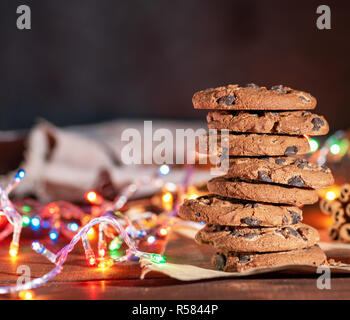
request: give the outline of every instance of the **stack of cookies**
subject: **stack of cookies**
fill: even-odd
[[[318,199],[317,189],[333,185],[333,178],[329,169],[308,162],[299,156],[309,153],[310,149],[307,135],[323,135],[328,133],[329,128],[327,122],[323,117],[309,112],[316,107],[316,99],[309,94],[280,85],[269,89],[252,84],[244,86],[232,85],[200,91],[194,94],[193,101],[195,109],[212,109],[207,116],[209,129],[229,129],[229,135],[217,136],[217,155],[222,155],[220,144],[221,139],[228,139],[229,168],[225,175],[211,179],[207,186],[211,194],[190,200],[185,200],[179,211],[181,218],[208,224],[195,236],[196,243],[213,245],[217,251],[212,260],[214,264],[219,270],[230,271],[242,271],[253,268],[289,264],[308,264],[319,265],[326,262],[326,256],[317,244],[319,240],[318,232],[310,226],[301,223],[302,217],[301,205],[316,203]],[[209,136],[200,137],[201,142],[209,143]]]

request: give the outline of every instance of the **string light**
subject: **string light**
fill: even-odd
[[[94,191],[90,191],[85,194],[85,199],[90,202],[90,203],[95,205],[99,205],[101,204],[103,200],[101,196]]]
[[[166,176],[164,175],[168,175],[170,172],[170,167],[168,165],[164,164],[165,165],[161,165],[159,169],[160,174]]]
[[[319,148],[319,143],[316,139],[312,138],[310,138],[309,141],[310,148],[310,152],[312,153],[316,152]]]
[[[32,229],[36,230],[39,229],[40,225],[40,219],[36,217],[35,217],[31,219],[31,223]]]
[[[165,192],[162,196],[162,203],[164,210],[169,211],[172,209],[173,205],[173,197],[171,193],[169,192]]]
[[[23,213],[28,213],[33,209],[29,206],[25,205],[24,207],[23,205],[21,209]]]
[[[35,295],[33,291],[29,290],[25,290],[27,291],[20,291],[18,295],[20,299],[25,300],[31,300],[33,299]]]
[[[118,237],[117,237],[111,241],[109,246],[109,250],[112,251],[118,250],[122,246],[122,242],[120,238]]]
[[[80,226],[76,223],[69,223],[67,226],[70,231],[74,232],[78,231],[79,227]]]
[[[9,253],[11,257],[16,257],[18,253],[18,251],[19,245],[17,243],[13,242],[10,245]]]
[[[101,197],[102,202],[100,210],[101,216],[88,220],[79,227],[76,234],[71,238],[70,242],[55,254],[36,241],[32,243],[33,250],[42,255],[55,264],[54,268],[40,278],[33,279],[23,284],[0,287],[0,294],[4,294],[14,292],[22,292],[37,288],[56,276],[63,270],[63,266],[69,254],[80,240],[83,242],[86,257],[89,265],[96,265],[102,270],[111,267],[114,262],[122,262],[133,256],[147,260],[152,263],[162,264],[166,262],[165,257],[161,255],[152,253],[146,253],[138,250],[135,244],[139,241],[133,237],[145,236],[147,234],[146,230],[140,229],[136,229],[128,218],[123,215],[110,217],[111,212],[120,210],[141,185],[152,183],[155,186],[162,188],[163,182],[156,177],[152,178],[145,178],[131,184],[121,192],[121,195],[114,201],[110,203],[106,201]],[[23,222],[22,217],[15,211],[8,198],[8,192],[14,189],[14,188],[24,176],[24,171],[16,175],[13,183],[4,190],[0,188],[1,198],[1,206],[0,215],[5,214],[13,228],[13,240],[10,246],[13,252],[18,251],[19,236]],[[47,212],[47,217],[53,217],[53,226],[57,227],[57,233],[61,223],[56,219],[65,214],[60,207],[50,204],[46,211],[38,216],[33,217],[30,221],[31,227],[40,226],[44,224],[43,218]],[[124,255],[120,252],[116,250],[112,251],[111,258],[104,258],[106,253],[107,245],[106,236],[111,237],[111,233],[108,228],[109,226],[119,234],[119,242],[114,235],[112,241],[117,242],[110,248],[115,249],[124,242],[129,248]],[[89,239],[95,232],[93,227],[98,224],[99,226],[99,240],[98,249],[100,257],[98,264],[94,253],[90,246]],[[180,189],[186,190],[190,176],[189,171],[193,172],[192,168],[186,172],[185,179]],[[156,237],[152,235],[147,238],[147,242],[151,244],[156,241]],[[173,201],[173,196],[169,191],[170,197],[167,195],[164,200],[169,203]],[[169,219],[176,212],[177,206],[167,213]],[[170,168],[158,170],[160,174],[170,172]],[[168,233],[168,221],[166,218],[163,229]],[[75,214],[69,210],[66,215],[73,218]],[[7,228],[5,232],[12,232],[12,228]],[[78,215],[81,220],[85,217],[79,213]],[[105,251],[103,257],[100,254],[102,249]],[[95,201],[98,197],[88,197]],[[160,228],[160,233],[166,234]],[[102,209],[106,210],[103,214]]]
[[[165,237],[168,233],[168,229],[166,228],[160,228],[158,233],[160,234],[158,235]]]
[[[335,143],[331,145],[330,148],[330,152],[334,155],[336,155],[340,153],[340,148],[339,144]]]
[[[88,231],[87,236],[89,240],[90,238],[90,240],[94,238],[95,234],[95,230],[92,228]]]
[[[153,236],[149,236],[147,239],[148,244],[153,244],[156,240],[157,239]]]
[[[98,267],[99,269],[104,270],[109,268],[114,265],[114,260],[112,259],[103,259],[99,262]]]
[[[328,191],[326,195],[326,199],[331,201],[335,199],[336,197],[336,195],[334,191]]]
[[[34,241],[32,244],[32,249],[39,254],[44,256],[45,257],[50,261],[53,263],[57,262],[56,261],[56,255],[49,250],[42,244],[37,241]]]
[[[19,170],[12,181],[5,189],[0,185],[0,194],[1,206],[0,215],[5,215],[8,221],[11,225],[11,228],[7,228],[4,232],[4,236],[8,235],[10,231],[13,231],[12,240],[10,246],[9,253],[11,257],[16,257],[18,253],[19,245],[19,241],[23,223],[22,221],[22,217],[17,211],[12,203],[9,198],[9,193],[14,190],[17,185],[21,182],[25,175],[25,173],[23,170]]]
[[[30,224],[30,218],[27,216],[23,216],[22,219],[23,226],[26,227]]]
[[[54,241],[56,241],[58,237],[58,234],[56,230],[52,230],[49,234],[50,239]]]

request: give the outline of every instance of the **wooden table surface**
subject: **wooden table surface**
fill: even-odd
[[[121,265],[116,265],[104,272],[87,267],[81,247],[79,245],[69,256],[62,273],[50,282],[35,290],[36,299],[114,299],[126,300],[173,299],[179,300],[185,299],[218,299],[222,300],[229,299],[350,299],[350,277],[342,276],[335,276],[331,278],[331,290],[321,290],[317,288],[316,282],[318,275],[302,275],[298,276],[269,274],[252,277],[229,279],[220,279],[190,282],[182,282],[168,277],[162,274],[154,272],[148,273],[144,281],[140,279],[141,269],[136,261]],[[32,272],[31,276],[36,277],[40,276],[52,269],[53,265],[42,257],[32,252],[29,241],[23,239],[19,256],[15,260],[8,258],[8,242],[1,243],[0,250],[0,285],[15,284],[18,278],[17,267],[24,264],[30,266]],[[175,249],[184,252],[185,259],[189,259],[196,245],[191,246],[192,240],[182,246],[168,244],[166,254],[171,256]],[[16,294],[0,296],[0,299],[18,299]],[[202,259],[203,255],[194,254],[193,260],[197,259],[196,264]],[[205,246],[200,250],[208,250],[212,250],[209,246]],[[205,255],[205,259],[210,262],[210,254]]]

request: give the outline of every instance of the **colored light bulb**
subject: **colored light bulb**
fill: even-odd
[[[115,237],[117,238],[113,239],[109,245],[109,250],[112,251],[118,250],[122,245],[123,242],[121,241],[119,237]]]
[[[160,228],[158,233],[160,234],[158,235],[165,237],[168,233],[168,232],[167,228]]]
[[[51,231],[49,235],[50,239],[54,241],[57,240],[58,236],[58,235],[57,231],[53,230],[54,231]]]
[[[30,223],[30,218],[27,216],[23,216],[22,219],[22,223],[24,227],[27,227]]]
[[[331,145],[330,148],[330,152],[334,155],[335,155],[339,154],[341,149],[340,148],[339,144],[335,143]]]
[[[88,261],[88,265],[91,266],[95,266],[96,264],[96,258],[94,253],[93,250],[86,250],[85,252],[86,260]]]
[[[20,299],[25,300],[32,300],[35,296],[34,292],[30,290],[26,290],[24,291],[20,291],[18,295]]]
[[[160,166],[159,171],[159,172],[161,175],[165,175],[169,174],[170,170],[170,167],[169,166],[164,164],[165,165]]]
[[[159,254],[151,254],[151,258],[150,260],[155,263],[158,264],[162,264],[166,262],[166,258],[163,256]]]
[[[95,235],[95,231],[92,227],[87,233],[88,240],[89,239],[93,239]]]
[[[79,227],[80,226],[76,223],[69,223],[68,226],[67,226],[70,231],[74,232],[78,231]]]
[[[90,192],[85,193],[85,199],[91,203],[92,204],[96,205],[100,205],[102,203],[103,199],[101,196],[94,191],[88,191]]]
[[[326,199],[330,201],[333,201],[336,197],[336,193],[333,191],[331,190],[327,192],[326,195]]]
[[[22,180],[25,176],[25,171],[23,170],[19,170],[16,175],[15,178],[17,180]]]
[[[40,226],[40,219],[36,217],[35,217],[31,219],[31,225],[34,230],[37,230]]]
[[[9,253],[11,257],[16,257],[18,253],[18,251],[19,245],[17,243],[13,242],[11,242],[10,246]]]
[[[312,153],[317,151],[319,147],[319,143],[316,139],[312,138],[310,138],[309,141],[310,148],[310,152]]]
[[[99,269],[104,270],[109,268],[114,265],[114,260],[112,259],[103,259],[99,262],[98,267]]]
[[[149,236],[147,239],[147,241],[149,244],[153,244],[156,240],[157,239],[153,236]]]
[[[30,206],[24,205],[21,209],[23,213],[29,213],[32,209]]]
[[[37,241],[33,241],[35,242],[32,242],[32,249],[39,254],[44,256],[46,258],[53,263],[56,263],[56,258],[57,258],[55,254],[46,248],[45,247],[45,246]]]

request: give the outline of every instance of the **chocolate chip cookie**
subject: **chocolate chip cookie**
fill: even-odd
[[[249,202],[222,197],[215,195],[206,195],[198,198],[185,200],[179,211],[179,216],[184,219],[199,222],[203,222],[216,225],[238,226],[259,227],[269,227],[296,224],[302,220],[302,210],[294,206],[288,206]]]
[[[290,156],[306,154],[310,152],[310,146],[307,138],[300,136],[269,135],[267,134],[236,134],[222,135],[218,134],[216,139],[214,138],[211,140],[209,135],[203,135],[198,137],[198,142],[196,147],[199,154],[207,153],[205,151],[213,149],[211,154],[218,156],[226,155],[233,156]],[[228,146],[228,151],[226,147],[226,146]]]
[[[228,177],[251,181],[257,181],[287,185],[297,187],[303,187],[316,189],[328,187],[333,185],[334,179],[329,168],[325,166],[319,166],[304,159],[291,157],[279,157],[275,158],[269,157],[264,158],[236,158],[228,160],[230,166],[226,175]]]
[[[260,87],[254,84],[249,84],[245,86],[240,86],[236,84],[230,84],[230,85],[207,89],[195,93],[192,100],[195,109],[239,110],[299,110],[314,109],[316,105],[317,101],[311,94],[281,85],[272,86],[269,90],[265,87]]]
[[[283,252],[265,253],[241,253],[222,251],[216,252],[218,253],[212,257],[212,262],[217,268],[219,270],[230,272],[240,272],[254,268],[269,267],[284,265],[298,264],[319,266],[327,263],[327,258],[324,252],[323,252],[318,245],[302,249]]]
[[[316,190],[285,186],[273,184],[249,182],[223,176],[210,179],[207,184],[208,189],[211,193],[226,197],[251,201],[272,203],[281,204],[289,204],[299,206],[305,204],[312,204],[318,201],[318,194]]]
[[[276,134],[303,135],[308,135],[315,136],[328,134],[329,126],[324,117],[312,113],[308,111],[269,112],[265,111],[255,111],[250,112],[244,111],[210,111],[207,116],[207,120],[209,129],[226,129],[233,132],[265,133]]]
[[[317,231],[310,226],[300,223],[295,225],[266,228],[236,227],[230,226],[207,225],[196,234],[195,241],[199,244],[208,244],[213,245],[216,249],[237,252],[273,252],[294,250],[309,247],[315,245],[319,240],[319,235]]]

